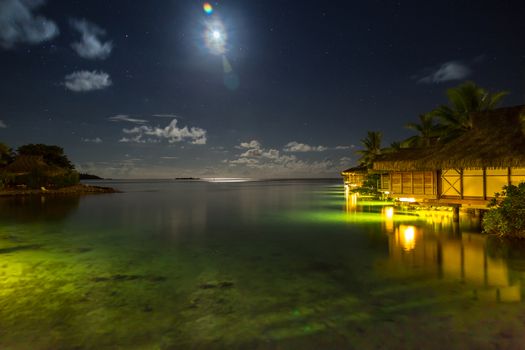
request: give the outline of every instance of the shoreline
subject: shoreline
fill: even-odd
[[[82,184],[70,186],[57,189],[16,189],[0,190],[0,197],[15,196],[45,195],[84,195],[93,194],[116,193],[120,193],[122,192],[111,187],[95,186],[88,185]]]

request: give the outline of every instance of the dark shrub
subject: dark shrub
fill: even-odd
[[[484,232],[497,235],[501,237],[518,238],[525,239],[525,183],[521,183],[517,186],[513,185],[505,186],[501,194],[497,193],[495,198],[489,204],[490,209],[485,215],[482,223]]]

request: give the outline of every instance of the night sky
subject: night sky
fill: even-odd
[[[79,170],[113,178],[227,177],[336,177],[339,171],[357,163],[356,150],[369,129],[384,132],[384,146],[412,135],[403,125],[446,102],[445,90],[469,79],[490,91],[509,90],[504,106],[525,103],[525,1],[333,1],[235,0],[212,2],[213,14],[206,14],[201,1],[49,0],[0,0],[0,140],[14,148],[27,143],[59,144]]]

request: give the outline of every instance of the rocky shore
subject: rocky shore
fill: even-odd
[[[38,189],[21,188],[13,189],[6,189],[0,190],[0,196],[11,196],[34,195],[83,195],[90,194],[113,193],[119,193],[120,191],[109,187],[95,186],[86,185],[82,184],[77,184],[77,185],[65,187],[57,189],[48,189],[44,188]]]

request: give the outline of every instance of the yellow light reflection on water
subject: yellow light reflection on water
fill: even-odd
[[[353,211],[356,209],[357,205],[357,193],[351,193],[350,191],[350,187],[347,185],[345,185],[345,197],[346,211],[348,212]]]
[[[394,230],[394,208],[392,207],[385,207],[382,209],[382,213],[384,217],[385,228],[386,232],[393,232]]]
[[[416,233],[415,228],[416,227],[411,225],[409,226],[404,225],[400,225],[398,231],[397,230],[399,245],[406,251],[411,251],[415,249]]]

